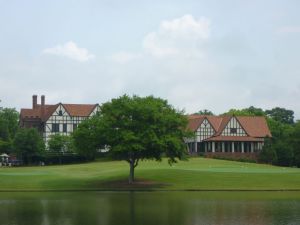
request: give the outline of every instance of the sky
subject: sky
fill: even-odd
[[[86,0],[68,1],[0,0],[0,98],[2,107],[31,108],[32,94],[46,95],[46,104],[67,103],[103,103],[124,94],[144,96],[153,95],[167,100],[176,108],[191,113],[207,108],[217,114],[225,112],[232,108],[238,109],[252,106],[268,109],[278,106],[294,110],[296,118],[300,119],[300,0],[184,0],[154,0],[150,1],[142,0]]]

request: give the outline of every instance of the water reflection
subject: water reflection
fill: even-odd
[[[206,193],[200,192],[75,192],[73,193],[0,193],[0,225],[32,225],[36,224],[49,225],[73,225],[94,224],[113,225],[117,224],[128,225],[153,225],[165,225],[169,224],[176,225],[219,225],[237,225],[241,224],[245,225],[249,224],[264,225],[289,225],[300,224],[300,193],[297,192],[288,194],[278,193],[270,193],[270,197],[266,198],[264,193],[248,195],[248,193],[216,193],[210,192]]]

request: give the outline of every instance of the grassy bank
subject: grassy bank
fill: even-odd
[[[8,168],[0,168],[0,191],[45,190],[111,190],[122,189],[189,190],[300,190],[300,169],[292,168],[276,167],[267,165],[253,164],[211,159],[196,158],[192,158],[188,161],[180,162],[170,167],[166,160],[159,163],[151,161],[141,162],[136,171],[137,184],[133,186],[127,186],[126,181],[129,170],[128,164],[122,161],[106,162],[97,162],[73,165],[36,167]]]

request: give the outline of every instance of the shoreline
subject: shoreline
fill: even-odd
[[[300,189],[46,189],[42,190],[36,189],[27,189],[22,190],[0,190],[0,193],[6,193],[10,192],[14,193],[18,192],[19,193],[25,192],[23,193],[36,192],[233,192],[285,192],[300,192]]]

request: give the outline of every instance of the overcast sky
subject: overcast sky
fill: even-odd
[[[60,0],[42,1],[0,0],[0,93],[1,105],[5,107],[25,108],[31,107],[31,98],[33,94],[46,94],[46,104],[65,103],[102,103],[124,94],[136,94],[141,96],[152,95],[166,99],[178,109],[184,109],[188,114],[205,108],[217,113],[221,113],[232,108],[243,108],[251,105],[265,109],[279,106],[294,110],[297,118],[300,118],[300,0],[185,0],[126,0],[92,0],[64,1]]]

